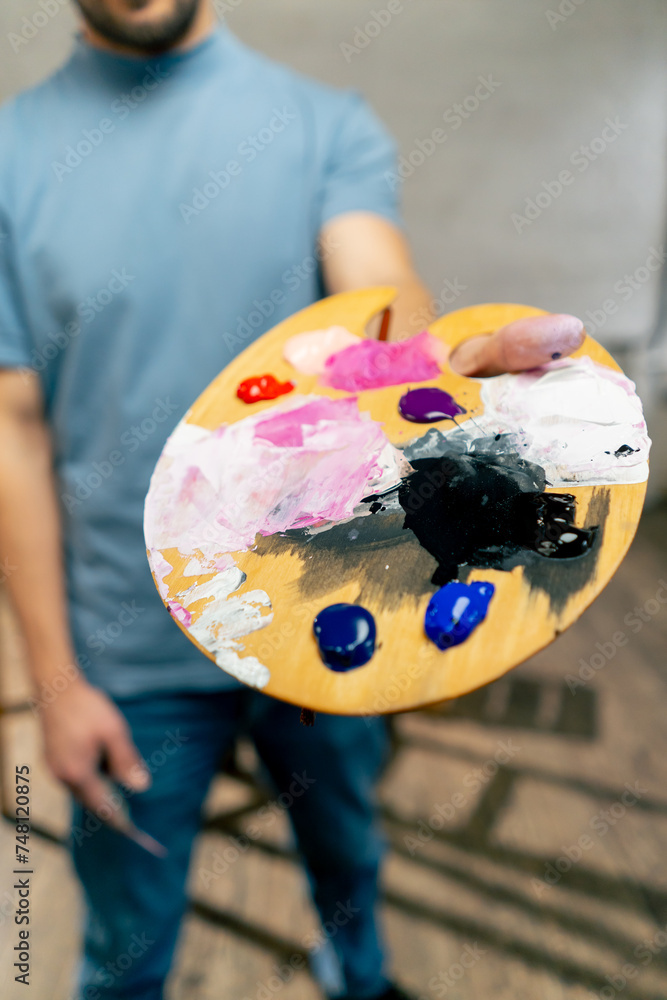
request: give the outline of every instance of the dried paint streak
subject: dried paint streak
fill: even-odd
[[[564,359],[518,375],[505,375],[482,380],[481,396],[484,407],[483,415],[461,425],[454,435],[471,443],[481,436],[503,435],[509,450],[518,451],[525,459],[544,467],[547,482],[554,486],[579,485],[600,485],[643,482],[647,479],[650,444],[641,404],[632,382],[623,374],[586,358]]]
[[[438,339],[425,331],[417,336],[400,342],[388,343],[371,340],[364,340],[337,353],[327,359],[322,381],[324,385],[351,392],[432,380],[441,375],[446,353],[444,346]]]
[[[318,375],[324,372],[327,359],[334,354],[352,345],[360,343],[361,339],[342,326],[333,326],[326,329],[302,333],[294,336],[285,343],[283,350],[283,355],[286,361],[303,374],[312,375]]]
[[[258,590],[235,596],[230,596],[245,579],[245,575],[236,570],[241,578],[221,584],[217,578],[193,588],[185,593],[190,602],[208,599],[203,612],[190,629],[190,634],[214,655],[217,663],[227,672],[246,684],[258,688],[265,687],[270,678],[269,670],[254,656],[239,657],[238,653],[243,649],[240,639],[252,632],[267,626],[273,619],[270,600],[266,592]]]
[[[145,508],[145,532],[150,560],[162,598],[171,602],[173,613],[226,671],[255,686],[265,686],[269,672],[252,657],[240,657],[241,637],[270,623],[270,596],[260,591],[233,596],[245,579],[230,554],[249,550],[260,537],[296,528],[320,526],[352,517],[365,495],[395,486],[410,468],[399,451],[389,443],[378,423],[359,411],[355,399],[333,400],[316,396],[293,397],[271,409],[210,432],[181,422],[168,442],[153,477]],[[214,579],[171,596],[166,581],[173,569],[161,553],[175,548],[188,563],[185,574],[216,573]],[[203,610],[195,605],[205,599]]]
[[[414,534],[404,528],[405,514],[399,507],[399,512],[380,512],[371,517],[368,503],[361,515],[352,520],[332,526],[330,530],[313,534],[308,529],[259,539],[256,553],[260,556],[299,558],[301,565],[297,586],[300,598],[307,603],[322,600],[345,585],[354,584],[359,601],[364,604],[380,604],[388,611],[397,611],[410,600],[416,608],[422,596],[433,592],[432,577],[437,568],[436,560],[422,547]]]

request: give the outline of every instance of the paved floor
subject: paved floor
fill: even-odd
[[[664,653],[667,636],[667,605],[660,602],[667,579],[667,507],[646,514],[637,540],[616,578],[582,619],[547,650],[489,688],[433,711],[413,713],[396,719],[396,754],[382,784],[382,802],[391,848],[385,876],[385,917],[397,978],[425,1000],[495,998],[499,1000],[585,1000],[622,995],[623,1000],[663,1000],[667,993],[667,678]],[[191,872],[191,902],[169,1000],[270,1000],[278,985],[274,969],[302,952],[315,923],[302,873],[293,855],[286,815],[272,811],[262,820],[255,815],[267,797],[254,780],[254,755],[250,746],[241,748],[235,772],[216,780]],[[35,843],[34,941],[39,951],[31,994],[34,1000],[67,1000],[77,937],[78,893],[62,846],[37,836]],[[38,825],[57,839],[67,828],[66,801],[39,764],[36,722],[29,711],[15,711],[1,722],[5,771],[17,761],[30,761],[35,769],[34,800]],[[19,706],[27,694],[16,645],[4,661],[2,699]],[[0,995],[11,1000],[27,995],[7,981],[12,943],[6,924],[0,935]],[[299,972],[280,991],[287,1000],[315,1000],[317,993],[307,972]],[[234,838],[254,819],[263,833],[248,852],[238,852]],[[0,914],[7,915],[12,900],[7,865],[0,866]],[[13,851],[7,823],[0,823],[1,858]],[[211,877],[224,850],[229,867],[222,877]],[[13,632],[4,615],[1,625],[6,645]],[[610,637],[623,630],[626,644],[616,647]],[[464,952],[470,968],[460,978]]]

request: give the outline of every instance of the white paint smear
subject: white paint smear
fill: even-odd
[[[270,671],[256,658],[251,656],[241,657],[238,652],[244,648],[239,639],[268,625],[273,619],[273,612],[263,613],[266,608],[271,608],[270,597],[261,589],[232,597],[233,592],[245,581],[245,575],[236,567],[218,575],[211,581],[194,587],[179,595],[191,605],[202,599],[209,599],[202,614],[189,629],[191,635],[215,656],[216,662],[227,672],[248,685],[258,688],[264,688],[270,679]]]
[[[294,528],[325,526],[352,518],[363,497],[393,488],[410,468],[402,454],[388,441],[380,425],[358,409],[356,398],[333,400],[322,396],[294,396],[235,423],[210,431],[182,422],[171,436],[156,467],[146,501],[144,524],[149,558],[161,595],[175,617],[215,659],[219,666],[248,685],[263,688],[269,681],[269,670],[254,657],[242,655],[242,637],[267,626],[273,619],[269,595],[263,591],[236,593],[246,579],[231,555],[254,547],[257,535],[267,536]],[[175,548],[186,561],[184,578],[213,573],[211,581],[191,585],[170,599],[166,578],[174,571],[162,552]],[[194,605],[206,599],[203,611]]]
[[[648,477],[648,459],[650,443],[641,403],[633,383],[623,374],[586,358],[564,359],[518,375],[505,375],[481,380],[481,395],[485,414],[460,425],[471,441],[481,436],[507,433],[513,436],[522,457],[543,467],[548,481],[553,486],[580,485],[607,485],[644,482]]]

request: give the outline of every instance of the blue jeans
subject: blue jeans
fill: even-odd
[[[130,726],[137,748],[152,772],[152,785],[147,792],[128,797],[132,820],[168,848],[168,857],[159,860],[75,805],[72,839],[73,859],[85,891],[87,910],[84,953],[78,997],[84,1000],[161,1000],[176,943],[179,925],[187,905],[185,885],[192,844],[200,826],[200,809],[219,763],[238,734],[250,735],[275,787],[278,802],[286,806],[309,877],[315,905],[336,958],[341,994],[374,998],[388,986],[383,971],[383,948],[377,920],[378,870],[384,848],[376,817],[374,786],[387,754],[385,720],[318,715],[313,729],[299,723],[299,709],[249,690],[231,692],[155,695],[117,702]]]

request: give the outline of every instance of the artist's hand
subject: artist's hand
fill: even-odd
[[[468,376],[490,376],[510,372],[517,372],[540,366],[551,360],[567,356],[579,348],[583,342],[585,335],[583,323],[576,317],[564,314],[550,314],[517,320],[490,334],[470,339],[457,347],[452,353],[450,360],[451,367],[460,374]]]
[[[80,677],[59,694],[52,703],[44,708],[41,715],[47,761],[51,770],[90,811],[98,813],[100,808],[109,804],[109,783],[100,772],[101,759],[106,758],[110,777],[135,791],[144,791],[150,784],[150,776],[133,742],[125,719],[113,702],[101,691]]]

